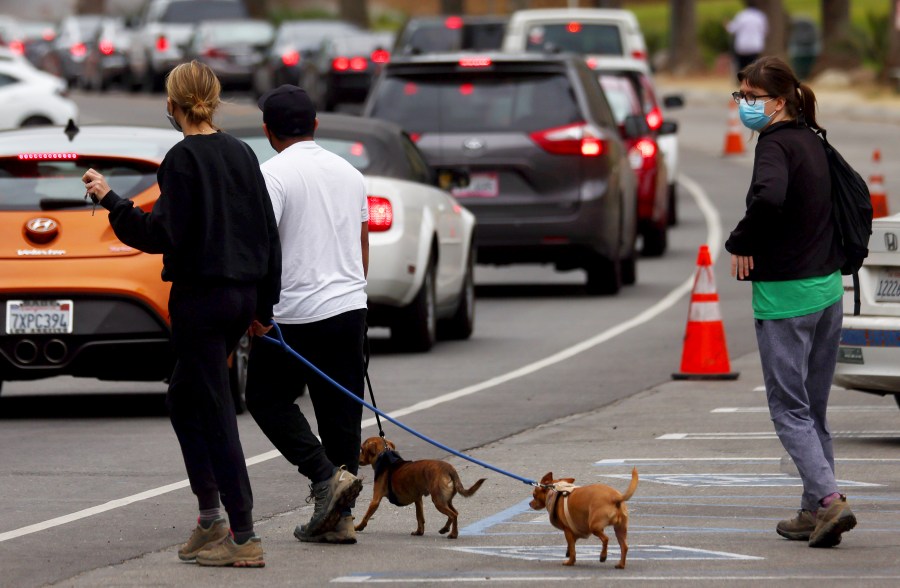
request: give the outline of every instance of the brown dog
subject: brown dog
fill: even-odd
[[[563,565],[573,566],[576,559],[575,544],[576,540],[594,535],[602,540],[601,562],[606,562],[609,537],[603,531],[609,525],[613,525],[621,553],[620,561],[615,568],[624,569],[628,547],[626,542],[628,515],[625,503],[634,493],[638,484],[638,472],[633,468],[631,482],[624,495],[613,488],[602,484],[595,484],[579,487],[573,485],[574,478],[554,479],[551,471],[542,478],[540,486],[535,487],[530,507],[535,510],[548,509],[550,516],[550,521],[553,526],[564,531],[567,544],[567,560]]]
[[[451,464],[438,460],[427,460],[405,461],[395,452],[396,444],[378,437],[370,437],[361,446],[359,466],[373,465],[375,472],[373,498],[361,522],[355,527],[355,531],[362,531],[384,497],[397,506],[405,506],[414,502],[416,507],[417,528],[411,535],[424,535],[423,496],[430,496],[437,510],[448,517],[446,524],[439,531],[442,535],[448,532],[451,539],[458,537],[458,512],[452,504],[453,497],[458,493],[465,497],[472,496],[486,479],[479,479],[468,490],[463,486],[455,469]]]

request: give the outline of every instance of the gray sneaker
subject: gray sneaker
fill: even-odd
[[[319,535],[333,530],[338,522],[342,510],[351,506],[361,491],[363,482],[346,470],[344,465],[335,470],[330,479],[310,486],[310,495],[306,502],[315,501],[313,514],[307,525],[297,526],[294,533],[298,540],[300,535],[312,536]]]
[[[793,519],[779,521],[776,527],[776,532],[781,536],[791,540],[797,540],[808,541],[816,526],[816,518],[814,513],[808,510],[801,509]]]
[[[353,544],[357,543],[355,528],[353,523],[354,519],[351,515],[342,515],[333,530],[317,535],[310,535],[306,533],[306,525],[302,525],[296,528],[294,533],[296,538],[302,542],[319,543],[346,544]]]

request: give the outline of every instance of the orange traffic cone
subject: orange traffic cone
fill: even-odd
[[[681,372],[673,374],[672,378],[678,380],[697,379],[706,380],[715,379],[732,380],[738,378],[739,373],[730,371],[730,364],[726,346],[724,328],[719,306],[711,258],[707,245],[702,245],[699,250],[697,261],[697,271],[692,292],[686,332],[684,339],[681,367]]]
[[[881,155],[879,149],[875,149],[873,153],[873,170],[869,180],[869,189],[874,218],[888,216],[887,196],[885,192],[884,183],[884,177],[881,171]]]
[[[728,129],[725,140],[723,155],[740,154],[744,154],[744,144],[741,135],[741,126],[737,104],[732,100],[730,100],[728,123]]]

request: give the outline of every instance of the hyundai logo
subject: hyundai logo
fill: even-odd
[[[888,232],[884,236],[885,244],[887,251],[896,251],[898,248],[898,240],[896,234]]]
[[[25,234],[28,239],[34,243],[41,244],[48,243],[57,237],[59,229],[59,225],[54,219],[43,217],[36,217],[27,221],[25,225]]]

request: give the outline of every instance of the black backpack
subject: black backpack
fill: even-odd
[[[854,315],[860,315],[860,292],[858,272],[868,254],[868,244],[872,229],[873,209],[867,184],[828,141],[824,128],[815,131],[821,137],[828,160],[832,187],[833,210],[843,252],[846,257],[846,262],[841,268],[842,275],[853,275],[854,295]]]

